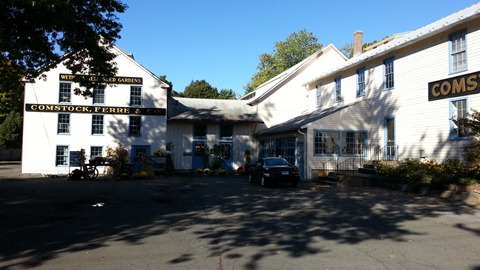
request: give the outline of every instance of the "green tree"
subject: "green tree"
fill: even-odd
[[[6,118],[0,126],[0,149],[16,149],[21,148],[22,138],[22,115],[18,112],[12,111]]]
[[[340,52],[348,58],[352,58],[353,56],[353,44],[351,43],[346,43],[345,45],[340,48],[339,49]]]
[[[185,89],[184,93],[179,93],[174,91],[173,96],[180,97],[194,98],[215,99],[236,99],[236,94],[233,90],[229,89],[223,89],[219,91],[214,87],[204,80],[195,80],[190,83]]]
[[[40,74],[54,67],[62,61],[73,74],[89,74],[101,76],[114,76],[118,70],[114,62],[115,55],[108,50],[119,37],[121,26],[116,15],[125,11],[127,6],[118,0],[66,0],[62,1],[54,0],[18,0],[14,1],[3,1],[0,10],[0,50],[2,59],[1,64],[3,68],[6,63],[24,72],[24,78],[28,80],[36,78]],[[4,73],[2,79],[7,77],[18,80],[18,73]],[[83,80],[78,83],[88,89],[92,87],[94,83]],[[91,95],[90,91],[77,89],[76,94]],[[8,86],[3,86],[4,80],[0,82],[3,89]]]
[[[218,99],[228,99],[233,100],[237,99],[236,94],[232,89],[222,89],[218,94],[217,100]]]
[[[318,43],[318,39],[310,32],[309,33],[304,29],[297,32],[291,33],[289,37],[284,41],[276,42],[274,51],[271,54],[267,53],[262,54],[259,58],[260,62],[257,66],[257,72],[252,77],[249,83],[244,87],[247,93],[252,91],[265,82],[291,67],[300,62],[315,52],[322,48],[322,44]]]
[[[204,80],[195,80],[190,83],[185,89],[183,93],[184,97],[191,98],[198,98],[213,99],[217,98],[218,94],[218,92],[217,88],[212,87],[209,83]]]
[[[0,58],[1,63],[0,64],[0,124],[7,116],[11,111],[22,112],[23,106],[23,97],[24,93],[22,84],[19,83],[23,75],[23,71],[17,67],[12,65],[4,58]]]

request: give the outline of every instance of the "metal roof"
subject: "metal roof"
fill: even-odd
[[[306,127],[306,125],[343,110],[356,105],[357,104],[368,101],[366,100],[361,100],[356,102],[336,107],[330,107],[326,109],[318,109],[310,113],[303,115],[298,116],[283,123],[273,126],[269,128],[258,131],[253,134],[255,136],[280,133],[284,132],[295,131],[302,129]]]
[[[459,24],[461,24],[478,17],[480,12],[480,2],[471,6],[452,14],[416,30],[409,32],[396,38],[392,41],[367,52],[358,55],[350,59],[344,63],[333,68],[306,82],[304,85],[309,85],[323,78],[334,75],[336,73],[353,67],[373,58],[381,56],[409,45],[420,41],[449,29]]]

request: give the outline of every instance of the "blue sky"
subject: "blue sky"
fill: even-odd
[[[173,83],[175,91],[180,92],[194,80],[205,80],[218,89],[232,89],[239,95],[243,95],[245,86],[255,72],[261,53],[273,53],[275,42],[283,41],[292,33],[305,29],[315,35],[324,47],[331,43],[338,48],[353,41],[353,33],[358,30],[364,31],[363,43],[372,42],[393,34],[414,30],[476,3],[472,0],[406,0],[398,1],[379,0],[356,1],[274,0],[196,0],[155,1],[145,0],[123,0],[129,7],[124,14],[118,15],[123,28],[120,34],[122,38],[115,45],[134,54],[136,60],[156,75],[166,75],[167,79]]]

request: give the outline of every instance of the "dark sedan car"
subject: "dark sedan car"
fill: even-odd
[[[299,169],[293,165],[283,158],[277,157],[266,157],[258,160],[253,166],[249,168],[249,182],[260,181],[262,186],[267,186],[274,183],[289,183],[293,187],[297,187],[299,180]]]

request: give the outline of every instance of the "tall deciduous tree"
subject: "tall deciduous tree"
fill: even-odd
[[[310,32],[308,32],[304,29],[293,33],[284,41],[276,42],[273,54],[265,53],[260,56],[260,62],[257,66],[257,72],[252,77],[249,83],[245,87],[246,93],[251,92],[252,91],[265,82],[291,67],[300,62],[304,59],[318,50],[322,48],[322,44],[318,43],[318,39]]]
[[[218,94],[218,99],[227,99],[234,100],[238,97],[236,97],[236,93],[231,89],[221,89]]]
[[[236,95],[234,91],[230,89],[222,89],[219,93],[218,89],[212,86],[204,80],[195,80],[190,83],[185,89],[184,93],[176,93],[176,95],[174,96],[192,98],[216,99],[236,99]]]
[[[52,68],[62,61],[73,74],[91,74],[101,76],[114,76],[118,70],[113,62],[115,55],[108,50],[118,37],[122,26],[118,21],[116,14],[124,12],[127,6],[118,0],[10,0],[3,1],[0,10],[0,39],[1,65],[7,63],[24,72],[24,78],[29,79],[36,78],[40,73]],[[91,87],[92,83],[85,80],[79,83],[87,89]],[[1,78],[15,78],[18,74],[4,73]],[[76,92],[85,94],[85,90]]]
[[[18,112],[12,111],[0,125],[0,149],[17,149],[21,147],[22,137],[22,115]]]
[[[185,89],[183,93],[184,97],[191,98],[197,98],[214,99],[218,96],[218,92],[217,88],[212,87],[209,83],[204,80],[195,80],[197,81],[192,81]]]
[[[23,93],[24,93],[22,85],[19,83],[23,75],[23,70],[22,70],[8,62],[5,58],[0,58],[0,124],[4,120],[9,113],[13,111],[18,112],[22,112],[23,100]]]

